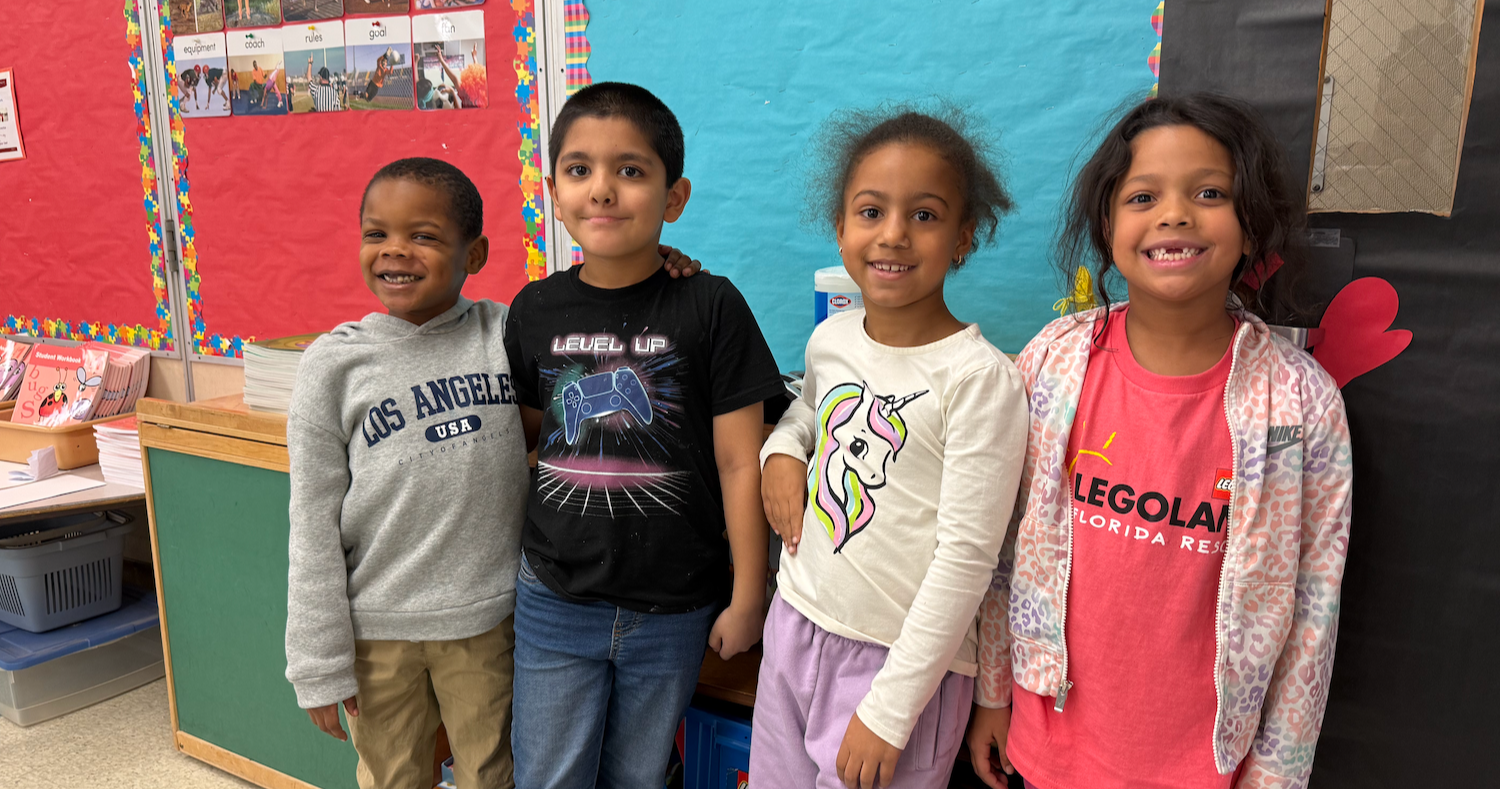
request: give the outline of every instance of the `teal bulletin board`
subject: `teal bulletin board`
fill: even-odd
[[[1125,102],[1146,97],[1154,85],[1160,19],[1157,0],[1107,2],[1010,0],[930,0],[873,7],[834,0],[711,2],[696,0],[586,0],[587,69],[594,81],[626,81],[644,85],[663,99],[683,123],[693,193],[685,214],[663,237],[704,262],[714,273],[727,275],[745,293],[782,369],[800,369],[812,322],[813,270],[840,264],[831,230],[803,223],[807,142],[823,120],[840,107],[869,107],[883,100],[950,99],[982,119],[998,136],[1005,178],[1019,208],[1003,220],[994,245],[975,256],[947,285],[948,302],[960,320],[977,321],[988,339],[1007,352],[1017,352],[1053,316],[1052,305],[1062,294],[1050,262],[1059,204],[1072,169],[1091,152],[1089,141]]]

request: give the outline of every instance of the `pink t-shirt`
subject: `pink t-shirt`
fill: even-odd
[[[1123,788],[1217,789],[1229,786],[1233,776],[1219,776],[1214,764],[1213,737],[1217,699],[1214,685],[1215,609],[1222,564],[1232,477],[1231,440],[1223,401],[1232,352],[1202,374],[1176,377],[1156,375],[1138,366],[1125,339],[1126,311],[1112,316],[1103,344],[1092,351],[1066,454],[1072,495],[1073,543],[1066,615],[1067,679],[1073,683],[1061,713],[1054,711],[1055,700],[1015,687],[1008,753],[1019,771],[1039,789],[1098,789]]]

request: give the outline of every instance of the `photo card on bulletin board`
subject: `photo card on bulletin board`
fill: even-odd
[[[192,35],[220,31],[224,29],[224,18],[221,0],[169,0],[170,25],[174,36]]]
[[[286,62],[290,80],[291,112],[295,114],[344,110],[348,107],[348,80],[344,28],[340,21],[282,27]]]
[[[373,15],[407,13],[410,9],[410,0],[344,0],[344,10],[347,15]]]
[[[481,5],[486,0],[415,0],[415,8],[418,10],[437,10]]]
[[[178,36],[172,41],[177,75],[174,90],[182,116],[186,118],[225,117],[231,114],[229,87],[229,70],[225,34],[220,32],[205,34]]]
[[[487,76],[485,62],[484,16],[482,11],[474,10],[451,13],[416,16],[412,20],[413,59],[416,69],[415,97],[418,108],[425,110],[484,108],[487,103]]]
[[[326,20],[338,18],[344,16],[344,7],[343,0],[281,0],[283,19],[288,23]]]
[[[232,31],[226,34],[229,66],[233,81],[230,87],[230,98],[234,116],[283,115],[287,113],[286,73],[282,42],[282,30],[277,27],[244,31]]]
[[[411,46],[411,21],[408,16],[345,19],[346,56],[349,76],[349,108],[359,110],[409,110],[415,108]]]
[[[15,97],[14,74],[13,68],[0,68],[0,162],[13,161],[25,158],[25,151],[20,129]]]
[[[281,0],[222,0],[225,16],[225,24],[227,28],[251,28],[277,25],[281,24]]]

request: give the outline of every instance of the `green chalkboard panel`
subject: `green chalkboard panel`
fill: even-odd
[[[289,483],[287,474],[154,448],[148,449],[165,607],[163,614],[169,636],[179,730],[323,789],[355,789],[356,756],[352,746],[321,733],[297,706],[293,690],[284,677]]]

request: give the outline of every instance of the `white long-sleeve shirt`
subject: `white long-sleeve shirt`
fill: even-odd
[[[903,749],[914,724],[948,670],[973,677],[977,671],[976,611],[992,577],[1017,492],[1028,428],[1025,392],[1017,368],[972,325],[936,343],[908,348],[879,345],[864,332],[862,309],[828,318],[814,333],[807,347],[803,396],[793,403],[764,446],[761,459],[781,453],[809,461],[809,496],[798,553],[781,555],[778,585],[784,599],[816,625],[839,636],[889,647],[890,654],[856,713],[880,737]]]

